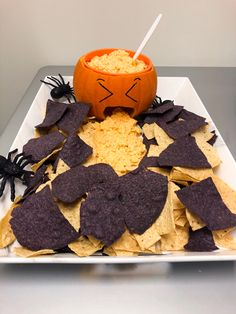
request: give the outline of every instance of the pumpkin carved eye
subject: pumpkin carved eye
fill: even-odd
[[[126,96],[132,100],[132,101],[136,102],[138,101],[131,96],[129,94],[137,84],[137,82],[135,82],[128,90],[125,94]],[[141,79],[137,77],[137,78],[134,79],[134,81],[136,81],[141,80]]]
[[[101,78],[99,78],[96,80],[101,87],[106,90],[109,94],[100,100],[98,101],[101,102],[112,96],[113,94],[108,88],[103,85],[104,84],[100,82],[102,81],[105,82],[105,80]]]

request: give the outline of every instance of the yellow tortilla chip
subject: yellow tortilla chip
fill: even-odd
[[[174,179],[174,183],[179,184],[183,186],[188,186],[191,184],[187,181],[175,180]]]
[[[163,150],[167,148],[168,146],[174,142],[174,140],[168,136],[168,134],[161,128],[155,123],[154,126],[154,135],[159,147],[160,146],[163,147]]]
[[[143,251],[142,252],[142,253],[149,254],[161,254],[160,245],[160,241],[159,241],[147,249]]]
[[[123,250],[124,251],[120,250],[116,250],[116,252],[115,250],[116,256],[138,256],[138,253],[136,252],[127,251]]]
[[[98,122],[91,121],[87,123],[82,125],[79,130],[78,134],[81,139],[88,145],[94,149],[94,134],[96,130],[96,127],[99,126],[99,122]]]
[[[94,246],[94,244],[85,237],[83,236],[80,237],[80,238],[73,242],[68,245],[69,248],[77,255],[81,257],[89,256],[93,254],[97,251],[101,249],[104,245],[101,242],[98,246]]]
[[[115,242],[111,245],[112,248],[115,252],[119,250],[120,251],[137,252],[141,251],[140,250],[140,248],[134,236],[133,237],[127,229],[120,238]]]
[[[175,192],[181,189],[180,188],[180,187],[175,184],[176,183],[170,182],[170,188],[172,201],[172,205],[174,209],[183,209],[184,207],[184,206],[181,202],[177,196]]]
[[[150,140],[154,138],[154,125],[155,125],[154,123],[150,124],[147,124],[147,123],[143,125],[142,129],[144,134],[148,140]]]
[[[19,206],[19,204],[16,204],[19,202],[20,198],[19,196],[7,211],[5,215],[0,221],[0,249],[7,247],[9,245],[14,242],[16,238],[15,237],[10,224],[11,216],[12,212],[15,207]]]
[[[13,249],[13,253],[18,256],[23,257],[27,257],[27,258],[39,256],[51,254],[52,254],[56,253],[52,250],[50,249],[44,249],[36,251],[33,251],[23,247],[16,247]]]
[[[150,147],[147,156],[150,157],[158,157],[162,151],[164,151],[170,144],[174,142],[164,131],[162,128],[161,128],[156,124],[154,124],[154,134],[158,145],[150,145]]]
[[[147,156],[148,157],[159,157],[159,156],[164,149],[165,151],[165,147],[163,146],[155,145],[151,144],[149,148],[149,150]]]
[[[175,230],[174,218],[173,211],[172,194],[171,189],[171,185],[172,184],[168,183],[168,193],[165,205],[160,215],[156,221],[153,225],[155,225],[155,229],[157,230],[159,235],[167,234]]]
[[[93,236],[87,236],[90,242],[96,247],[97,247],[101,245],[101,241],[97,239]]]
[[[231,212],[236,214],[236,191],[234,190],[226,183],[221,179],[217,176],[215,175],[211,177],[213,181],[226,206],[230,209]]]
[[[56,149],[50,154],[43,159],[41,160],[37,163],[32,165],[31,169],[35,172],[36,172],[39,167],[47,160],[51,157],[57,154],[61,149],[61,147],[57,149]]]
[[[66,218],[76,231],[79,231],[80,227],[80,209],[81,205],[84,200],[82,199],[79,200],[72,203],[64,203],[60,201],[57,201],[57,204],[60,210],[64,216]]]
[[[117,256],[116,251],[111,247],[106,247],[105,249],[104,247],[103,253],[104,253],[109,256]]]
[[[171,172],[170,175],[170,180],[177,182],[178,181],[183,181],[198,182],[209,177],[213,176],[213,172],[212,169],[201,169],[203,168],[195,169],[183,167],[173,167]]]
[[[176,219],[175,220],[175,225],[182,227],[184,227],[188,225],[188,221],[186,215],[184,214],[182,215]]]
[[[173,212],[174,216],[174,221],[178,220],[181,216],[185,215],[185,208],[178,208],[173,210],[175,211]]]
[[[57,165],[56,171],[56,175],[58,175],[64,172],[69,170],[71,168],[61,159],[59,159]]]
[[[200,149],[206,157],[212,168],[214,168],[220,165],[221,161],[219,156],[215,148],[211,145],[203,140],[197,138],[196,141],[197,144]]]
[[[88,145],[93,148],[93,153],[89,157],[83,164],[83,166],[88,166],[93,165],[97,163],[96,153],[96,149],[94,141],[94,135],[97,128],[98,126],[99,128],[99,122],[96,122],[92,120],[87,123],[82,125],[78,133],[79,137]]]
[[[206,125],[205,125],[200,128],[190,135],[192,135],[196,139],[198,140],[207,142],[208,141],[213,137],[213,133],[211,133],[209,129],[210,129],[209,124],[208,124]]]
[[[221,247],[227,249],[236,250],[236,241],[233,237],[233,236],[229,234],[225,234],[222,238],[222,236],[219,236],[218,231],[213,231],[213,236],[216,246]]]
[[[141,235],[135,234],[134,235],[135,239],[137,240],[138,244],[142,251],[145,251],[146,249],[150,249],[156,242],[160,240],[161,237],[160,236],[155,226],[155,224],[154,224],[142,234]]]
[[[202,228],[207,225],[196,215],[197,214],[191,213],[186,207],[186,216],[190,226],[191,226],[192,230],[194,231]]]
[[[184,247],[188,242],[189,235],[188,228],[184,227],[179,227],[177,226],[175,231],[171,232],[170,234],[164,235],[162,236],[160,241],[161,243],[161,251],[175,251],[184,250]]]
[[[154,172],[161,174],[168,177],[169,180],[170,171],[166,169],[159,167],[148,167],[147,169]]]

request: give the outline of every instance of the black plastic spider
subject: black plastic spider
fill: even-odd
[[[53,88],[50,93],[51,97],[54,99],[59,99],[63,97],[65,97],[71,104],[70,97],[72,97],[76,103],[76,98],[75,98],[73,89],[70,85],[68,81],[66,84],[61,74],[58,74],[60,78],[60,80],[57,78],[53,76],[48,76],[47,79],[50,80],[55,83],[55,84],[41,80],[40,81],[45,84],[53,87]]]
[[[17,149],[14,150],[10,152],[9,153],[7,158],[4,158],[6,157],[0,155],[0,181],[1,179],[0,188],[0,197],[2,196],[6,185],[7,181],[9,181],[11,189],[11,201],[14,201],[15,197],[15,178],[17,178],[21,180],[23,184],[27,185],[27,182],[30,177],[33,173],[33,172],[25,170],[24,169],[25,166],[32,162],[30,158],[30,156],[26,156],[22,153],[16,155],[12,161],[12,157],[17,151]]]
[[[171,102],[171,100],[166,100],[162,101],[161,97],[160,97],[156,95],[156,96],[151,105],[149,109],[153,109],[157,108],[157,107],[165,104]]]

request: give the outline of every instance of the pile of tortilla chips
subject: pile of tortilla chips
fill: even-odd
[[[135,119],[131,118],[125,111],[116,110],[102,122],[87,117],[90,108],[88,104],[80,103],[67,104],[48,100],[45,117],[41,123],[35,127],[35,136],[24,145],[23,152],[27,155],[31,155],[34,162],[32,168],[35,173],[22,196],[16,199],[0,222],[0,249],[13,244],[12,250],[17,256],[32,257],[45,254],[72,253],[82,257],[97,253],[113,256],[136,256],[140,254],[162,254],[162,252],[183,250],[190,251],[213,251],[221,248],[236,249],[236,243],[231,234],[236,227],[236,192],[214,174],[214,170],[220,166],[221,161],[214,146],[217,136],[204,117],[199,116],[168,100],[151,106],[148,110]]]

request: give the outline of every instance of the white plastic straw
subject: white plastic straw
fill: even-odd
[[[162,14],[159,14],[148,31],[145,36],[143,40],[137,50],[133,57],[134,60],[137,59],[143,49],[152,35],[160,21],[162,17]]]

